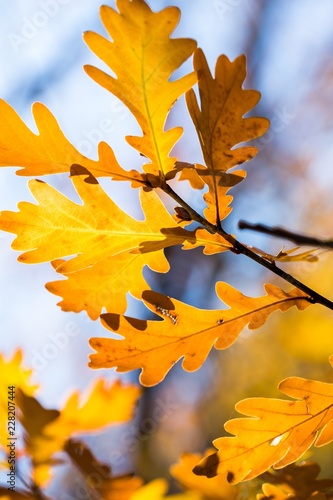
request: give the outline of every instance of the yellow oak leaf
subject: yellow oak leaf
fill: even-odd
[[[86,32],[84,39],[89,47],[115,74],[116,78],[93,66],[85,66],[86,71],[90,77],[117,97],[129,108],[143,131],[143,137],[127,136],[128,143],[151,161],[143,166],[152,184],[159,185],[159,178],[163,180],[173,177],[177,172],[174,166],[176,159],[168,155],[182,133],[182,127],[176,127],[168,130],[164,129],[166,119],[171,107],[178,98],[196,83],[196,74],[193,72],[171,82],[170,77],[194,51],[197,42],[190,39],[171,39],[170,35],[178,23],[181,11],[176,7],[169,7],[155,14],[143,0],[116,0],[118,12],[107,6],[102,6],[100,12],[102,22],[112,40],[107,39],[93,32]]]
[[[1,423],[8,422],[9,410],[15,412],[16,400],[15,402],[16,393],[19,389],[23,390],[29,395],[35,394],[38,388],[38,385],[32,383],[31,378],[33,373],[32,369],[27,368],[22,364],[23,356],[22,350],[18,349],[13,355],[12,358],[7,358],[0,353],[0,419]],[[6,447],[9,436],[7,426],[1,424],[0,441],[0,446]]]
[[[51,292],[64,298],[57,304],[65,311],[79,312],[85,310],[91,319],[95,320],[99,318],[104,307],[106,311],[116,311],[123,314],[127,307],[126,293],[130,290],[133,296],[140,299],[143,290],[148,289],[149,285],[143,277],[142,270],[145,265],[158,272],[165,272],[169,271],[169,264],[161,251],[142,254],[134,254],[126,252],[112,256],[98,262],[91,267],[84,268],[73,273],[62,273],[68,279],[50,282],[44,286]],[[65,264],[65,260],[59,259],[51,263],[56,270]]]
[[[236,145],[256,138],[265,133],[269,125],[268,120],[260,117],[244,118],[244,114],[251,110],[260,99],[260,92],[253,90],[243,90],[242,85],[246,76],[246,64],[244,55],[239,57],[232,63],[223,55],[218,58],[215,71],[215,80],[211,74],[205,57],[201,49],[197,49],[194,56],[194,66],[197,72],[201,106],[201,110],[195,94],[192,89],[187,92],[186,97],[187,105],[198,134],[206,166],[196,165],[197,173],[208,186],[209,190],[204,196],[207,206],[204,212],[206,218],[213,223],[218,223],[227,216],[231,209],[229,205],[232,198],[226,195],[230,188],[239,183],[245,176],[245,171],[237,170],[231,174],[226,173],[229,169],[253,158],[258,150],[253,146],[241,146],[235,149]],[[186,179],[188,174],[194,188],[193,173],[188,169],[182,172],[181,179]]]
[[[23,251],[18,260],[25,263],[36,263],[50,261],[68,256],[76,256],[65,261],[58,262],[57,271],[68,276],[67,293],[75,291],[81,279],[90,278],[92,272],[96,272],[93,283],[85,282],[85,296],[88,297],[90,288],[97,290],[110,285],[104,281],[106,273],[115,274],[114,267],[115,259],[111,258],[117,255],[124,272],[122,276],[120,268],[117,277],[118,283],[122,282],[120,289],[115,289],[113,293],[131,291],[128,266],[131,266],[134,295],[138,296],[140,284],[147,288],[145,281],[141,278],[142,268],[147,263],[154,271],[165,272],[170,268],[162,249],[187,241],[195,243],[195,233],[179,228],[154,191],[140,191],[141,205],[146,218],[142,221],[136,220],[120,209],[105,192],[94,178],[82,166],[74,166],[71,170],[73,183],[84,205],[75,203],[49,185],[39,180],[33,180],[29,182],[30,189],[38,204],[23,202],[18,203],[19,212],[2,211],[0,218],[0,228],[18,235],[11,245],[13,249]],[[102,306],[110,306],[108,298],[102,297],[96,303],[94,294],[90,296],[91,304],[83,303],[84,307],[92,317],[96,317]],[[57,282],[48,286],[53,292],[58,293],[62,286]],[[73,273],[78,271],[81,273],[77,279]],[[142,255],[135,261],[135,255]],[[128,257],[121,257],[125,252]],[[70,308],[68,299],[66,307]],[[71,311],[78,306],[73,305]]]
[[[204,247],[203,253],[206,255],[211,255],[229,250],[233,248],[231,243],[230,243],[222,236],[217,233],[213,234],[202,228],[197,228],[195,231],[195,241],[187,240],[183,246],[183,250],[189,250],[200,246]]]
[[[21,410],[20,420],[26,431],[25,437],[27,450],[31,457],[36,474],[34,478],[46,479],[47,466],[52,465],[53,461],[52,457],[56,453],[63,450],[67,440],[76,435],[100,431],[111,425],[122,423],[131,419],[140,393],[140,388],[134,384],[124,385],[119,381],[109,384],[101,379],[96,381],[83,397],[78,392],[74,392],[68,399],[61,411],[45,409],[36,399],[21,392],[19,396],[19,406]],[[44,474],[37,474],[40,468]]]
[[[10,105],[4,101],[0,99],[0,114],[3,125],[0,137],[0,166],[19,166],[24,168],[17,170],[17,175],[36,176],[69,172],[72,164],[79,164],[85,167],[96,177],[108,176],[116,180],[131,180],[134,186],[143,185],[145,181],[142,176],[133,170],[128,172],[120,167],[110,146],[104,142],[99,143],[99,161],[91,160],[80,153],[65,137],[52,113],[42,103],[33,103],[33,114],[39,133],[35,134],[29,129]]]
[[[236,500],[241,497],[241,491],[239,487],[232,485],[227,481],[226,474],[222,474],[210,479],[202,476],[197,476],[191,472],[199,460],[211,454],[214,449],[207,449],[203,456],[199,454],[185,453],[181,455],[179,463],[172,465],[170,469],[171,475],[185,488],[189,490],[200,494],[200,498],[204,498],[206,500]]]
[[[274,285],[266,285],[266,296],[255,298],[247,297],[226,283],[218,282],[216,286],[217,296],[231,308],[226,310],[202,310],[152,291],[143,292],[143,301],[148,309],[160,317],[164,321],[144,320],[109,313],[101,315],[102,325],[125,338],[121,340],[106,338],[92,338],[89,345],[98,352],[90,355],[90,367],[95,368],[116,367],[118,372],[123,372],[141,368],[140,382],[144,385],[153,386],[163,380],[167,373],[178,360],[183,358],[182,367],[189,372],[199,369],[206,359],[213,345],[217,349],[225,349],[233,343],[247,324],[251,329],[260,328],[273,311],[279,310],[284,311],[295,305],[300,309],[304,309],[310,305],[305,294],[296,289],[286,293]]]
[[[255,478],[272,466],[277,469],[284,467],[296,461],[309,449],[311,445],[320,446],[327,444],[333,440],[333,384],[326,383],[297,377],[291,377],[282,381],[279,385],[280,392],[295,399],[289,400],[262,398],[251,398],[240,401],[235,407],[237,411],[252,418],[239,418],[227,421],[224,427],[233,436],[216,439],[213,444],[219,451],[202,460],[194,469],[195,474],[212,477],[220,473],[227,473],[229,482],[235,483]],[[330,360],[333,367],[333,355]]]

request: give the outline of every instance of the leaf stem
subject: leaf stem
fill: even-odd
[[[270,262],[263,257],[257,254],[249,248],[244,245],[231,235],[227,233],[221,228],[209,222],[191,207],[165,182],[159,187],[171,197],[188,212],[192,220],[197,222],[207,229],[210,232],[219,234],[229,242],[232,246],[231,252],[232,251],[237,254],[242,254],[266,268],[283,279],[308,295],[307,300],[312,303],[318,303],[332,310],[333,310],[333,302],[313,290],[288,273],[277,267],[275,263]]]

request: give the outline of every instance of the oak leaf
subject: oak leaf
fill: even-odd
[[[170,268],[163,252],[164,248],[189,241],[193,247],[204,244],[204,237],[195,245],[195,234],[179,227],[169,214],[155,192],[141,190],[140,195],[142,208],[146,218],[142,221],[136,220],[120,209],[105,192],[87,170],[78,165],[71,168],[73,183],[84,205],[75,203],[49,185],[39,180],[33,180],[29,182],[30,189],[38,204],[23,202],[18,203],[20,212],[2,211],[0,218],[0,228],[18,235],[12,244],[12,249],[24,251],[17,260],[26,263],[36,263],[50,261],[64,257],[76,255],[68,260],[55,262],[56,271],[68,277],[68,283],[63,285],[57,282],[46,285],[52,292],[58,294],[64,293],[63,307],[67,310],[86,310],[92,318],[97,318],[103,306],[119,306],[122,313],[124,309],[124,294],[121,299],[118,294],[133,290],[136,296],[148,287],[142,276],[142,267],[147,264],[156,272],[165,272]],[[102,294],[98,298],[96,294],[99,290],[110,289],[112,276],[116,272],[117,280],[110,295]],[[77,290],[79,285],[83,288],[84,301],[72,303],[73,295]],[[115,272],[115,256],[119,257],[120,268]],[[109,273],[110,277],[105,281],[105,276]],[[129,272],[131,272],[131,288]]]
[[[232,485],[227,481],[226,474],[222,474],[210,479],[202,476],[197,476],[193,474],[192,470],[199,460],[211,454],[212,449],[205,450],[204,457],[199,454],[185,453],[182,454],[178,463],[171,466],[170,471],[171,475],[186,489],[197,493],[205,500],[236,500],[241,497],[241,491],[239,486]]]
[[[132,295],[137,298],[141,298],[142,291],[150,287],[142,275],[142,270],[146,265],[157,272],[165,272],[169,270],[169,265],[162,252],[162,251],[142,254],[134,254],[125,252],[99,261],[91,267],[87,267],[72,273],[63,272],[62,275],[68,279],[49,282],[45,286],[51,293],[61,296],[62,300],[57,304],[65,311],[79,312],[85,310],[90,318],[94,320],[98,319],[103,309],[107,311],[116,311],[123,314],[127,307],[126,293],[130,290]],[[51,263],[57,271],[67,262],[62,259],[57,259]]]
[[[91,160],[83,155],[67,140],[50,110],[44,105],[40,103],[34,103],[32,108],[33,114],[39,133],[37,135],[29,129],[11,106],[0,98],[0,114],[3,124],[0,139],[0,166],[17,166],[24,167],[16,171],[17,175],[36,176],[69,172],[72,164],[79,164],[85,167],[96,177],[108,176],[116,180],[131,180],[134,186],[145,184],[145,178],[135,171],[126,172],[118,163],[110,146],[104,142],[100,143],[98,148],[99,154],[99,161]]]
[[[266,285],[266,296],[255,298],[247,297],[226,283],[218,282],[216,288],[218,297],[231,308],[226,310],[202,310],[152,291],[143,292],[143,301],[148,309],[160,317],[164,321],[144,320],[109,313],[101,315],[102,324],[108,329],[121,335],[124,339],[94,338],[90,339],[90,346],[98,352],[90,355],[90,367],[95,368],[116,367],[118,372],[123,372],[141,368],[140,382],[144,385],[153,386],[163,380],[169,370],[179,359],[183,358],[182,367],[189,372],[199,369],[206,359],[213,345],[217,349],[225,349],[233,343],[246,325],[253,329],[261,327],[270,314],[277,310],[285,311],[294,305],[303,310],[310,305],[305,294],[296,289],[286,293],[274,285]]]
[[[245,177],[246,173],[242,170],[237,170],[232,173],[226,173],[229,169],[253,158],[258,150],[253,146],[234,147],[239,144],[256,138],[265,133],[269,125],[268,120],[260,117],[244,118],[244,114],[251,110],[260,99],[260,92],[253,90],[243,90],[242,85],[246,76],[245,56],[241,56],[231,63],[226,56],[222,55],[217,60],[214,79],[210,71],[204,55],[201,49],[197,49],[194,56],[194,67],[197,71],[201,110],[196,96],[192,89],[187,92],[186,97],[187,105],[198,135],[206,166],[196,165],[194,169],[188,168],[182,172],[181,179],[189,178],[193,187],[200,187],[196,178],[197,174],[208,187],[208,191],[204,196],[207,206],[204,212],[206,218],[212,223],[220,223],[231,211],[230,204],[232,197],[227,195],[228,191]]]
[[[96,381],[83,397],[78,392],[74,392],[68,399],[61,411],[45,409],[35,398],[28,396],[21,391],[19,395],[19,405],[21,412],[20,420],[26,431],[25,439],[27,452],[31,455],[35,474],[35,481],[39,484],[43,484],[48,478],[48,470],[53,462],[53,455],[63,450],[67,440],[73,436],[103,430],[108,426],[125,422],[132,418],[137,400],[140,394],[140,387],[133,385],[124,385],[117,381],[113,384],[108,384],[102,379]]]
[[[179,97],[195,84],[196,76],[194,72],[171,82],[170,77],[194,51],[197,42],[190,39],[171,39],[170,35],[178,23],[180,12],[177,7],[169,7],[155,14],[143,0],[116,0],[118,12],[107,6],[102,6],[100,13],[103,24],[111,38],[111,41],[94,32],[86,32],[84,38],[89,47],[115,74],[116,78],[93,66],[87,65],[85,69],[89,76],[116,96],[129,108],[143,131],[143,137],[128,136],[126,141],[152,162],[142,166],[152,182],[159,183],[158,178],[165,179],[173,177],[177,172],[174,166],[176,159],[168,155],[182,133],[182,127],[176,127],[165,131],[164,127],[170,108]]]
[[[219,451],[202,460],[194,469],[195,474],[213,477],[217,474],[227,472],[229,481],[236,484],[241,481],[252,479],[265,471],[272,466],[277,469],[284,467],[298,460],[311,445],[320,446],[327,444],[333,440],[333,384],[296,377],[285,378],[278,386],[282,393],[295,399],[291,400],[260,398],[251,398],[240,401],[235,407],[237,411],[246,415],[251,418],[239,418],[227,421],[224,428],[234,436],[215,439],[214,444]],[[333,355],[329,360],[333,367]]]

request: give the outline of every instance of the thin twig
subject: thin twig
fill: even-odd
[[[309,236],[303,235],[298,234],[277,226],[275,227],[270,227],[263,224],[253,224],[243,220],[240,220],[238,224],[239,229],[246,229],[258,232],[269,235],[275,237],[286,239],[295,243],[298,245],[305,245],[333,249],[333,240],[324,240]]]
[[[192,219],[193,220],[199,223],[209,231],[213,233],[221,235],[225,239],[233,246],[231,250],[235,253],[244,255],[266,268],[308,295],[307,300],[312,303],[319,303],[332,310],[333,310],[333,302],[319,294],[304,284],[288,273],[277,267],[276,264],[269,261],[254,252],[232,236],[208,221],[193,209],[165,182],[161,185],[161,189],[171,197],[188,212]]]

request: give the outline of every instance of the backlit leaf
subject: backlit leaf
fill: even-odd
[[[107,6],[102,6],[100,11],[102,22],[112,40],[108,40],[93,32],[85,32],[85,40],[89,47],[115,74],[116,78],[92,66],[85,67],[89,76],[119,98],[132,112],[143,132],[143,137],[127,136],[128,142],[152,162],[144,165],[144,171],[150,175],[150,181],[158,183],[153,177],[164,179],[172,177],[178,171],[174,169],[176,158],[169,157],[169,153],[182,134],[181,126],[164,131],[165,121],[174,102],[196,82],[196,74],[192,73],[171,82],[170,77],[194,51],[197,42],[190,39],[171,39],[170,35],[178,23],[181,11],[176,7],[169,7],[155,14],[143,0],[116,0],[118,12]]]
[[[95,179],[80,165],[71,168],[73,183],[84,205],[75,203],[49,185],[41,181],[33,180],[29,182],[30,189],[38,204],[23,202],[18,203],[20,212],[3,211],[0,217],[0,228],[18,235],[11,245],[13,249],[23,251],[18,260],[25,263],[39,263],[76,255],[68,260],[55,262],[56,270],[68,277],[68,284],[62,285],[57,282],[48,285],[49,289],[58,294],[64,293],[65,310],[87,310],[91,317],[96,318],[103,306],[119,305],[122,312],[124,307],[124,297],[116,298],[122,292],[133,291],[137,297],[141,285],[147,288],[145,280],[141,277],[143,265],[149,265],[154,271],[165,272],[170,268],[162,250],[166,247],[183,243],[187,240],[195,245],[195,234],[178,227],[154,191],[140,191],[142,209],[146,217],[143,221],[136,220],[120,209],[103,190]],[[72,304],[68,296],[76,291],[78,286],[84,286],[83,296],[87,300]],[[110,288],[110,281],[115,273],[117,279],[110,295],[100,294],[98,299],[95,292]],[[115,267],[115,256],[119,256],[119,267]],[[202,238],[197,245],[205,244]],[[89,281],[94,272],[93,283]],[[109,280],[104,279],[109,272]],[[75,272],[80,272],[76,277]]]
[[[80,153],[65,137],[52,113],[42,103],[35,103],[32,108],[34,117],[38,130],[38,134],[33,133],[24,123],[11,106],[4,101],[0,99],[0,115],[3,124],[0,137],[0,166],[19,166],[24,168],[17,170],[17,175],[36,176],[69,172],[72,164],[79,164],[85,167],[96,177],[101,177],[105,176],[112,177],[116,180],[131,180],[135,185],[144,183],[143,177],[134,171],[128,172],[120,167],[111,148],[104,142],[99,143],[99,161],[89,159]]]
[[[104,338],[92,338],[89,343],[97,352],[90,356],[90,367],[96,368],[116,367],[119,372],[142,368],[140,380],[143,385],[151,386],[160,382],[171,368],[179,359],[183,358],[182,367],[189,372],[199,369],[206,359],[213,345],[216,349],[225,349],[233,343],[247,324],[251,329],[260,328],[273,311],[279,310],[284,311],[295,305],[300,309],[304,309],[310,305],[304,293],[295,289],[287,293],[272,285],[266,285],[266,296],[255,298],[247,297],[226,283],[218,282],[216,288],[219,298],[231,308],[226,310],[202,310],[152,291],[143,292],[143,300],[147,308],[164,320],[162,321],[149,321],[132,318],[116,314],[105,314],[101,316],[103,325],[125,338],[119,340]]]
[[[238,500],[241,496],[241,491],[239,487],[232,485],[227,481],[226,474],[219,475],[214,478],[209,478],[195,475],[192,471],[193,468],[198,462],[203,457],[198,454],[183,453],[178,463],[171,466],[170,471],[173,477],[176,478],[183,487],[189,490],[200,494],[200,498],[207,500]],[[213,450],[211,448],[205,452],[204,457],[210,455]]]
[[[251,398],[240,401],[236,406],[236,410],[250,418],[239,418],[227,421],[224,428],[234,436],[215,439],[214,444],[219,451],[202,460],[194,469],[195,474],[212,477],[220,473],[227,473],[229,482],[234,483],[251,479],[266,471],[271,466],[277,469],[284,467],[298,460],[312,445],[319,446],[325,445],[333,440],[333,384],[326,383],[297,377],[291,377],[282,381],[279,386],[280,392],[295,399],[291,400],[260,398]],[[333,356],[330,360],[333,366]]]
[[[267,130],[269,123],[266,118],[244,118],[244,115],[256,105],[260,98],[260,93],[254,90],[244,90],[242,86],[246,76],[245,56],[241,56],[231,63],[224,54],[218,58],[215,71],[215,80],[211,74],[206,59],[201,49],[197,49],[194,58],[194,66],[197,72],[200,97],[200,109],[195,93],[191,88],[186,95],[187,105],[198,134],[206,166],[197,165],[196,170],[202,181],[208,185],[208,191],[204,196],[207,206],[204,212],[206,218],[213,223],[218,223],[227,216],[231,209],[229,206],[232,196],[226,196],[230,188],[239,183],[245,176],[245,171],[237,170],[231,174],[226,173],[229,169],[253,158],[258,150],[253,146],[234,146],[261,136]],[[194,188],[193,172],[186,170]],[[187,178],[186,171],[182,173],[182,179]]]

